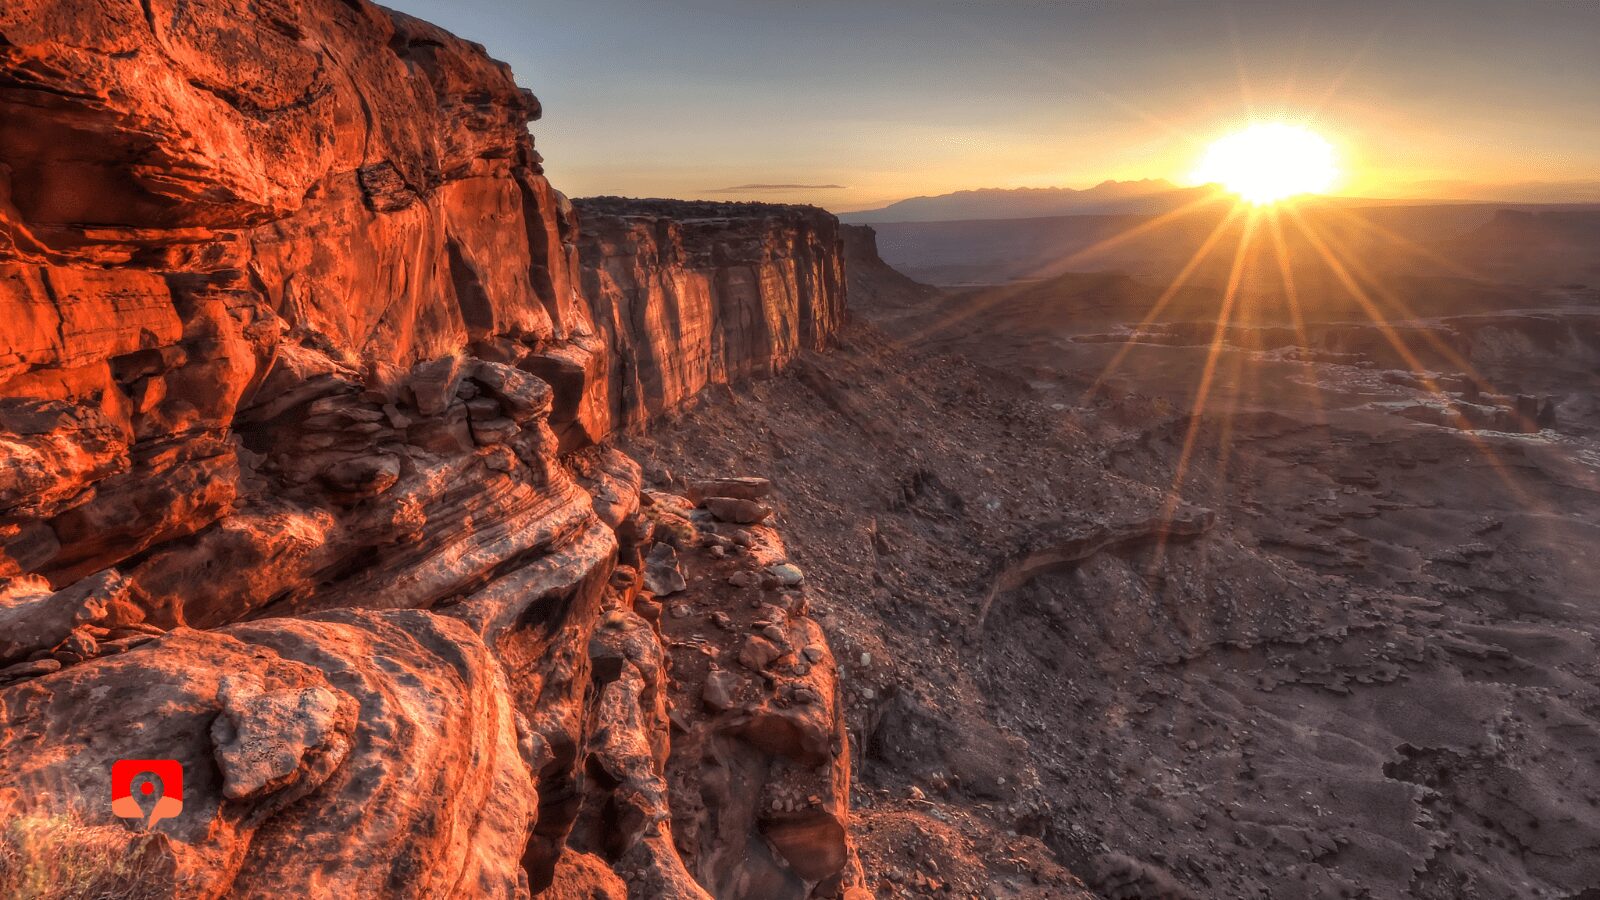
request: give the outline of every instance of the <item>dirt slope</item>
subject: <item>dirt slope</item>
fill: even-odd
[[[1600,885],[1600,771],[1595,639],[1600,612],[1586,557],[1600,541],[1595,470],[1581,461],[1582,429],[1521,435],[1429,424],[1385,406],[1399,389],[1378,365],[1347,365],[1327,415],[1287,415],[1284,408],[1313,408],[1302,391],[1279,390],[1280,409],[1245,390],[1196,420],[1171,369],[1139,367],[1113,391],[1082,392],[1096,370],[1060,371],[969,324],[965,358],[910,348],[857,320],[836,352],[737,394],[718,394],[629,448],[658,482],[739,468],[776,479],[778,517],[819,593],[815,612],[838,651],[858,764],[857,810],[865,868],[881,896],[1067,896],[1080,890],[1061,868],[1104,897],[1461,897],[1574,896]],[[1179,501],[1167,497],[1185,444],[1193,444]],[[969,361],[1002,355],[1034,364],[1002,371]]]

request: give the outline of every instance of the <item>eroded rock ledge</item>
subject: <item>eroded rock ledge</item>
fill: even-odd
[[[287,4],[65,1],[0,9],[0,789],[9,843],[0,844],[0,887],[76,847],[135,862],[150,896],[604,896],[833,897],[861,880],[848,834],[848,756],[830,654],[769,526],[718,524],[727,510],[641,494],[639,467],[603,439],[680,405],[704,385],[777,370],[803,348],[825,344],[842,315],[842,269],[832,217],[796,208],[726,208],[714,223],[593,214],[594,245],[625,256],[640,293],[584,296],[577,214],[546,181],[526,126],[539,106],[482,48],[365,1]],[[110,764],[118,759],[176,759],[184,766],[184,809],[147,831],[109,809]],[[746,576],[688,589],[698,615],[727,618],[715,637],[680,638],[657,598],[690,584],[663,577],[671,554],[691,576],[711,547]],[[713,656],[726,674],[727,705],[706,718],[697,666]],[[772,647],[742,663],[745,629]],[[604,255],[588,271],[621,270]]]

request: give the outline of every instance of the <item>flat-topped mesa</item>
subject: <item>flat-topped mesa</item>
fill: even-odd
[[[582,282],[596,328],[608,342],[610,415],[617,428],[636,427],[680,407],[704,387],[778,372],[801,352],[828,346],[844,317],[843,250],[835,217],[813,206],[630,199],[603,197],[578,200]]]

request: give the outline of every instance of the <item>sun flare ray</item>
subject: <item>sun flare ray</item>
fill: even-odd
[[[1258,217],[1251,215],[1246,219],[1245,228],[1234,257],[1206,360],[1190,407],[1188,428],[1174,471],[1171,486],[1163,503],[1161,519],[1170,525],[1181,500],[1181,493],[1202,424],[1217,366],[1232,318]],[[1158,536],[1153,558],[1158,565],[1163,556],[1169,528],[1164,527]]]
[[[1198,268],[1202,265],[1225,234],[1227,229],[1241,212],[1236,206],[1208,235],[1133,330],[1134,335],[1142,332],[1161,314]],[[1137,344],[1131,339],[1123,345],[1084,392],[1078,404],[1082,405],[1113,376],[1125,358]]]

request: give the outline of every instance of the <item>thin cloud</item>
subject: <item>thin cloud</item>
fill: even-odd
[[[792,184],[754,183],[709,190],[710,193],[782,192],[801,190],[838,190],[847,189],[845,185],[833,184]]]

